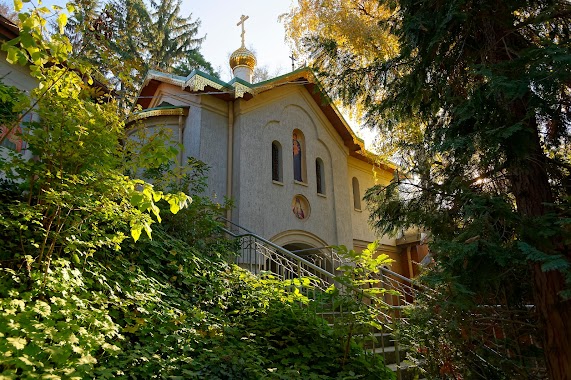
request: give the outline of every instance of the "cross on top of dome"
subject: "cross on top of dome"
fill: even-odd
[[[241,26],[242,27],[241,36],[241,47],[245,47],[245,21],[250,17],[248,16],[243,15],[240,17],[240,21],[237,24],[237,26]]]

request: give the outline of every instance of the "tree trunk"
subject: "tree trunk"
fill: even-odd
[[[555,270],[544,272],[541,268],[541,263],[530,263],[533,277],[534,299],[539,316],[543,347],[549,378],[553,380],[571,380],[571,300],[564,300],[558,295],[565,287],[565,282],[562,274]],[[509,159],[512,164],[509,169],[512,188],[519,214],[526,218],[540,217],[550,210],[553,200],[553,196],[549,182],[546,162],[535,123],[531,122],[528,130],[522,131],[518,139],[517,151],[512,151]],[[530,243],[546,253],[555,252],[562,254],[570,261],[571,257],[570,247],[565,245],[563,237],[557,236],[538,243],[537,230],[525,231],[521,239]]]
[[[533,264],[533,270],[534,290],[535,302],[539,313],[543,335],[542,340],[547,368],[550,379],[555,380],[571,379],[571,301],[563,301],[558,294],[565,285],[561,274],[556,271],[543,272],[541,268],[540,264]]]

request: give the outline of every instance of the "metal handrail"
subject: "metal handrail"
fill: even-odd
[[[254,253],[265,257],[264,262],[260,261],[254,256],[254,264],[250,261],[240,262],[243,264],[266,267],[268,259],[270,270],[272,264],[277,265],[273,268],[284,276],[287,270],[295,277],[301,277],[305,274],[314,278],[313,289],[319,289],[323,281],[328,286],[335,284],[336,275],[321,267],[272,242],[237,224],[224,218],[218,218],[225,222],[227,226],[233,226],[237,228],[237,232],[232,231],[228,228],[220,227],[221,230],[230,236],[241,240],[243,250],[249,249],[243,245],[247,241],[254,244]],[[379,279],[382,285],[388,289],[395,290],[400,294],[396,296],[396,304],[382,300],[377,300],[388,309],[394,311],[394,316],[390,311],[388,314],[380,309],[375,310],[376,314],[382,318],[378,320],[387,331],[394,331],[394,317],[401,317],[400,312],[411,303],[404,297],[409,296],[414,298],[419,290],[423,290],[421,286],[416,288],[412,280],[386,268],[381,268]],[[398,343],[395,339],[395,352],[397,363],[396,372],[398,380],[402,379],[402,369]],[[335,259],[331,255],[332,265],[336,262],[342,263],[343,259],[336,255]],[[385,352],[384,339],[381,339],[382,352]],[[329,314],[322,310],[319,314]],[[373,352],[375,352],[375,345],[373,340]],[[253,256],[249,256],[246,260],[251,260]],[[310,273],[307,269],[311,269],[315,273]],[[363,302],[362,305],[372,306]],[[330,258],[320,253],[325,258]],[[335,265],[331,266],[335,271]],[[283,257],[287,262],[282,261]]]
[[[224,227],[220,227],[224,232],[235,238],[252,237],[261,241],[289,257],[297,261],[297,260],[326,276],[335,276],[335,274],[331,273],[295,254],[295,253],[275,244],[264,238],[256,234],[252,231],[233,222],[219,215],[219,219],[240,229],[247,232],[244,234],[236,234]],[[410,279],[386,268],[380,268],[381,272],[386,276],[394,277],[405,283],[412,288],[413,286],[417,286],[423,289],[428,289],[427,287],[421,284],[416,284]]]
[[[272,270],[276,269],[289,279],[306,276],[312,277],[313,284],[309,286],[315,290],[324,290],[323,285],[338,285],[335,281],[337,275],[286,249],[277,245],[247,229],[221,217],[221,219],[229,225],[239,228],[238,232],[231,231],[230,229],[221,227],[222,231],[235,238],[241,239],[243,244],[248,241],[253,244],[254,253],[264,257],[264,262],[257,261],[254,265],[261,265]],[[402,310],[413,304],[419,293],[434,300],[435,290],[406,277],[387,268],[381,267],[379,273],[369,278],[373,280],[379,280],[380,287],[389,290],[396,290],[398,294],[389,293],[386,297],[375,299],[375,305],[383,307],[375,310],[379,322],[386,331],[394,331],[396,319],[405,325],[409,322],[402,316]],[[331,267],[324,261],[320,262],[335,272],[337,263],[345,261],[334,251],[324,253],[324,249],[333,248],[328,246],[297,251],[298,252],[317,251],[313,256],[331,260]],[[397,379],[402,379],[402,371],[406,368],[401,366],[399,343],[395,336],[395,352],[397,364],[396,371]],[[499,357],[505,357],[494,346],[483,343],[485,348]],[[484,358],[476,354],[477,359],[487,366],[493,365]],[[325,318],[327,314],[337,314],[337,311],[322,311],[318,312]],[[484,305],[480,308],[502,308],[503,305]],[[380,343],[383,353],[385,344],[382,338]],[[368,307],[374,306],[366,302],[362,303]],[[527,309],[533,309],[531,305],[525,305]],[[422,365],[422,361],[414,363]],[[249,249],[242,245],[243,250]],[[345,288],[341,289],[343,296]],[[240,234],[240,230],[246,232]],[[375,353],[375,345],[372,349]]]
[[[269,247],[282,255],[300,268],[300,272],[302,264],[306,273],[308,268],[315,272],[314,274],[323,276],[320,280],[328,279],[327,285],[332,285],[336,275],[282,247],[229,220],[220,216],[221,220],[247,233],[236,233],[224,227],[220,227],[221,230],[231,236],[238,239],[251,238],[257,240],[267,247]],[[415,284],[412,280],[386,268],[380,268],[380,279],[384,285],[402,294],[396,298],[397,304],[395,304],[381,300],[380,302],[389,309],[394,310],[402,310],[412,303],[403,298],[407,296],[415,298],[417,292],[427,290],[425,286],[419,284]],[[384,316],[388,323],[392,323],[393,317],[381,312],[380,314]],[[303,273],[297,273],[299,277]]]
[[[266,244],[275,249],[286,256],[307,266],[319,273],[325,276],[332,277],[335,275],[310,262],[277,245],[251,232],[247,232],[246,234],[236,234],[229,230],[223,227],[220,227],[221,230],[226,233],[235,238],[251,237],[261,241]]]

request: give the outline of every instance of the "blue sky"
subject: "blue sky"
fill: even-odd
[[[191,12],[194,18],[199,18],[201,22],[200,34],[206,34],[206,39],[202,46],[202,52],[205,57],[220,73],[223,79],[229,79],[230,73],[228,58],[233,51],[240,47],[241,41],[240,37],[241,29],[236,25],[239,21],[242,14],[249,16],[245,24],[246,30],[245,40],[247,48],[255,50],[258,66],[269,66],[269,72],[273,74],[280,70],[282,74],[291,70],[290,50],[284,39],[284,29],[282,24],[277,21],[279,15],[288,11],[293,0],[209,0],[195,1],[183,0],[183,10],[184,16]]]

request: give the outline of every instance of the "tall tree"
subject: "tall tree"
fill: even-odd
[[[203,56],[198,49],[193,49],[187,53],[185,57],[176,64],[173,69],[173,73],[178,74],[176,75],[186,76],[196,69],[204,72],[217,78],[219,78],[219,75],[209,62]]]
[[[147,64],[150,68],[155,68],[161,70],[170,70],[173,64],[184,59],[194,49],[198,48],[204,39],[204,37],[197,37],[198,31],[200,24],[199,20],[192,20],[192,15],[185,17],[181,17],[180,12],[180,7],[183,0],[162,0],[151,2],[152,10],[149,15],[151,20],[145,31],[144,29],[147,50],[146,54]]]
[[[436,1],[401,0],[397,2],[383,0],[377,3],[388,13],[386,17],[374,16],[379,28],[398,38],[398,46],[393,56],[380,52],[372,56],[364,55],[355,47],[319,26],[329,23],[316,12],[303,16],[315,24],[301,33],[300,46],[312,54],[316,68],[335,94],[348,102],[360,100],[367,112],[365,121],[397,145],[407,160],[408,193],[406,197],[395,195],[402,177],[386,188],[373,189],[369,193],[375,225],[384,232],[417,224],[429,229],[434,233],[433,251],[440,266],[454,276],[468,270],[478,255],[495,260],[511,260],[496,250],[496,258],[486,248],[487,239],[492,239],[512,255],[512,261],[526,260],[531,274],[535,304],[539,312],[547,367],[551,379],[568,379],[571,375],[571,297],[570,180],[571,158],[569,147],[571,128],[569,108],[571,101],[571,3],[564,0],[508,0],[503,2],[466,0]],[[350,12],[366,17],[359,7],[365,1],[354,1]],[[471,256],[458,256],[467,252],[456,242],[471,246]],[[288,15],[295,24],[297,13],[307,1]],[[312,1],[327,6],[339,1]]]
[[[172,72],[182,67],[190,69],[202,68],[214,73],[210,65],[200,54],[199,49],[204,37],[197,37],[200,20],[192,20],[192,15],[185,17],[181,16],[181,0],[166,0],[152,1],[148,4],[141,0],[120,1],[116,0],[75,0],[73,3],[76,9],[68,25],[68,34],[74,45],[74,51],[80,52],[99,67],[101,78],[109,80],[125,96],[132,99],[146,72],[150,69]]]

